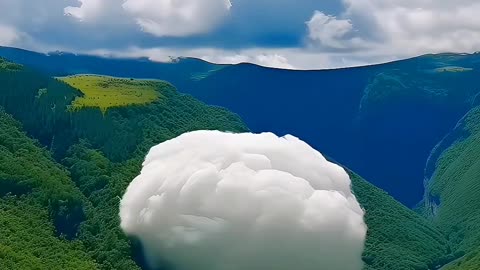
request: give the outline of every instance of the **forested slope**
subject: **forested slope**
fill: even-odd
[[[98,264],[88,255],[81,241],[71,241],[66,239],[76,236],[78,225],[84,220],[85,198],[70,179],[67,171],[54,161],[48,152],[28,137],[21,129],[21,125],[8,115],[0,107],[0,264],[2,269],[96,269]]]
[[[359,202],[366,212],[365,220],[368,227],[366,247],[364,254],[364,260],[366,264],[366,269],[385,270],[385,269],[406,270],[419,270],[436,269],[435,267],[443,264],[452,260],[454,256],[450,253],[448,241],[438,228],[421,216],[401,204],[389,195],[383,191],[369,183],[355,173],[350,171],[350,175],[352,179],[353,190]]]
[[[120,230],[118,217],[119,199],[130,182],[140,169],[143,158],[150,147],[188,131],[203,129],[212,129],[236,132],[248,131],[238,116],[222,108],[209,106],[187,95],[180,94],[169,83],[158,81],[139,81],[140,84],[149,84],[162,98],[146,105],[115,107],[102,112],[101,108],[85,108],[72,110],[70,106],[75,99],[82,96],[82,92],[56,79],[46,76],[27,67],[0,60],[0,104],[21,123],[14,121],[12,117],[2,111],[2,117],[10,120],[0,130],[0,145],[5,152],[0,156],[1,201],[4,213],[2,217],[10,225],[0,228],[5,230],[0,237],[0,249],[4,253],[5,264],[16,269],[36,269],[35,260],[42,262],[38,269],[48,269],[49,264],[57,262],[51,269],[86,269],[90,268],[127,270],[138,269],[142,262],[141,251]],[[29,140],[21,130],[22,125],[29,136],[38,139],[43,148],[34,147],[20,140]],[[42,237],[34,242],[21,242],[31,235]],[[19,233],[15,233],[15,228],[25,228],[32,225],[36,226]],[[31,211],[39,215],[29,217]],[[22,170],[27,163],[29,170]],[[42,158],[50,161],[43,164]],[[26,253],[17,253],[24,248]],[[34,255],[27,253],[31,249]],[[16,127],[12,132],[10,126]]]
[[[447,138],[450,143],[449,147],[444,150],[435,164],[436,168],[427,187],[429,204],[432,209],[427,209],[433,212],[432,219],[435,223],[446,232],[456,253],[465,254],[464,258],[446,269],[472,270],[480,268],[480,199],[480,107],[475,107],[461,120],[451,134],[454,138]]]

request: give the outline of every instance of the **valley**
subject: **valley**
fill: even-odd
[[[157,66],[156,73],[139,75],[127,68],[104,72],[112,60],[105,60],[104,65],[89,66],[89,56],[82,60],[70,55],[53,57],[44,63],[45,57],[34,53],[0,49],[0,56],[18,52],[16,58],[23,61],[0,60],[0,125],[0,148],[2,160],[0,170],[2,229],[9,238],[0,238],[0,262],[13,268],[23,267],[27,261],[34,261],[39,269],[67,269],[76,263],[78,269],[147,269],[137,240],[126,238],[119,229],[118,199],[141,167],[142,159],[151,146],[189,131],[207,129],[235,132],[252,132],[272,131],[281,135],[289,133],[303,138],[316,148],[347,168],[352,179],[353,190],[366,213],[367,241],[363,259],[367,270],[399,269],[430,270],[438,269],[471,270],[478,265],[480,240],[478,211],[480,134],[477,78],[480,67],[477,55],[426,56],[383,65],[353,69],[302,72],[269,69],[247,64],[218,67],[192,59]],[[51,63],[71,56],[79,65],[66,71],[53,70]],[[122,60],[126,67],[140,63],[146,67],[155,63],[140,60]],[[28,233],[42,237],[35,244],[25,240]],[[23,170],[19,166],[33,161],[41,163]],[[430,72],[445,65],[449,72]],[[61,248],[70,251],[55,258]],[[79,69],[85,73],[102,75],[76,75]],[[12,246],[26,251],[19,255]],[[447,67],[466,67],[461,71]],[[141,80],[148,77],[162,80]],[[290,95],[277,95],[281,91]],[[25,229],[14,231],[17,226]]]

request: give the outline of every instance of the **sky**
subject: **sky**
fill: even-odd
[[[0,0],[0,46],[12,46],[41,52],[62,51],[118,57],[148,57],[155,61],[168,61],[173,57],[195,57],[218,63],[231,63],[248,62],[272,67],[294,69],[320,69],[373,64],[411,57],[429,53],[453,52],[466,53],[480,51],[480,2],[476,0],[41,0]]]

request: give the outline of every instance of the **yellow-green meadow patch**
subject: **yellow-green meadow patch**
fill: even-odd
[[[77,110],[88,107],[99,107],[104,114],[109,108],[118,107],[122,107],[132,105],[144,105],[155,101],[159,99],[161,95],[158,91],[164,83],[160,81],[152,80],[139,80],[96,75],[76,75],[72,76],[57,78],[82,92],[84,95],[75,99],[72,104],[71,110]]]

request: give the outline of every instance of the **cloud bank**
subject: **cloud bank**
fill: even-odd
[[[134,17],[137,23],[143,31],[160,37],[167,36],[181,37],[196,34],[206,33],[218,24],[228,13],[232,5],[230,0],[178,0],[174,1],[170,0],[127,0],[122,6],[128,14]]]
[[[126,234],[138,237],[143,244],[147,260],[155,267],[160,263],[159,259],[170,261],[178,270],[263,270],[267,269],[288,270],[316,270],[320,269],[339,270],[361,270],[363,265],[361,258],[366,234],[366,226],[363,219],[364,213],[351,191],[349,175],[340,167],[327,161],[321,154],[299,139],[289,135],[280,138],[271,133],[255,134],[233,134],[214,131],[199,131],[184,134],[152,148],[146,158],[140,175],[133,180],[121,201],[120,213],[121,227]]]

